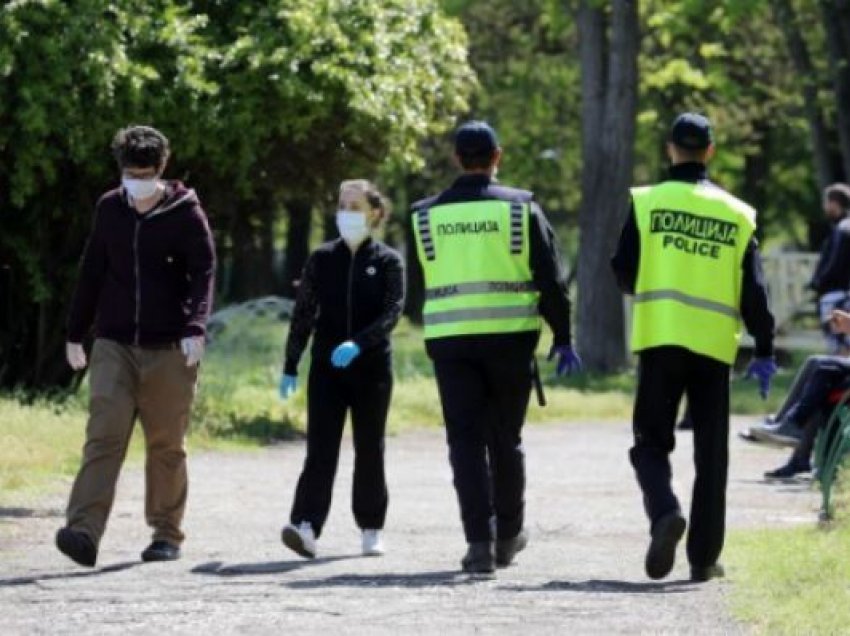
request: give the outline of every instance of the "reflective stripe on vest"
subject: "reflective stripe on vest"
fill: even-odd
[[[635,292],[632,331],[632,349],[637,352],[660,346],[679,346],[728,364],[734,363],[741,332],[740,299],[743,275],[742,268],[743,258],[755,228],[755,211],[744,203],[712,184],[669,181],[652,187],[632,189],[632,197],[640,240],[640,263]]]
[[[533,282],[530,264],[530,210],[527,204],[498,200],[484,200],[438,205],[414,213],[413,226],[419,258],[422,265],[426,284],[424,317],[425,339],[478,334],[534,331],[540,328],[539,295]]]
[[[737,320],[741,317],[737,309],[718,303],[701,298],[691,296],[676,290],[671,290],[659,290],[637,294],[633,298],[635,303],[649,302],[661,300],[673,300],[694,307],[708,311],[715,312]]]
[[[424,321],[426,326],[446,324],[465,321],[494,320],[508,318],[521,318],[537,316],[539,311],[534,307],[519,306],[515,307],[501,307],[465,309],[458,309],[432,313],[424,315]]]
[[[520,293],[533,292],[536,288],[533,282],[529,281],[523,282],[501,281],[485,281],[479,282],[462,283],[427,289],[426,292],[426,299],[431,300],[461,295],[471,295],[493,293]]]

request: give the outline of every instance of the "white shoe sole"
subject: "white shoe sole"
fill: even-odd
[[[362,553],[363,557],[380,557],[385,555],[385,550],[382,548],[378,549],[369,549],[371,550],[364,549]]]
[[[795,437],[790,436],[771,431],[768,431],[758,427],[754,427],[750,429],[750,434],[757,440],[781,446],[795,447],[800,443],[800,439]]]
[[[284,545],[302,557],[309,559],[314,559],[316,555],[315,551],[311,551],[306,547],[302,538],[296,529],[289,526],[283,528],[281,535],[281,538]]]

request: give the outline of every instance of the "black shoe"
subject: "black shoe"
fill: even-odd
[[[492,542],[476,542],[470,543],[467,553],[463,558],[461,564],[464,572],[472,574],[482,574],[493,573],[495,570],[495,563]]]
[[[80,532],[64,527],[57,532],[55,540],[56,545],[59,550],[75,562],[80,565],[88,567],[94,567],[97,559],[97,549],[90,537],[84,533]]]
[[[147,562],[170,561],[178,560],[180,557],[180,548],[168,542],[161,540],[155,540],[141,554],[142,561]]]
[[[661,579],[668,575],[672,569],[675,561],[675,554],[677,545],[685,531],[686,522],[680,511],[676,510],[661,517],[654,525],[651,532],[652,538],[646,555],[645,564],[646,574],[653,579]]]
[[[722,566],[718,563],[711,566],[701,567],[691,566],[691,580],[695,582],[706,582],[714,578],[721,578],[725,576],[725,572]]]
[[[528,541],[528,535],[523,528],[516,537],[509,539],[497,540],[495,550],[495,562],[498,567],[506,567],[510,565],[517,554],[526,548]]]
[[[792,456],[786,464],[772,471],[768,471],[764,473],[764,477],[771,479],[783,479],[792,478],[798,474],[811,472],[812,468],[810,462],[805,460],[801,461]]]

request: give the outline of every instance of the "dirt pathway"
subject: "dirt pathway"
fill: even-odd
[[[739,633],[745,630],[731,620],[727,608],[728,582],[691,585],[682,549],[672,576],[666,583],[648,582],[641,569],[647,536],[640,500],[626,456],[631,434],[625,424],[573,424],[528,427],[526,438],[529,471],[528,524],[533,541],[515,564],[490,581],[472,581],[457,572],[464,545],[441,431],[410,432],[387,442],[391,501],[386,537],[388,556],[375,560],[358,557],[359,537],[349,511],[351,455],[347,439],[331,515],[316,562],[297,560],[279,543],[279,528],[284,522],[303,455],[303,444],[286,444],[258,452],[196,455],[190,459],[191,485],[183,560],[176,563],[140,565],[138,555],[149,539],[142,518],[141,471],[126,470],[96,571],[77,568],[54,550],[51,537],[62,521],[63,497],[56,497],[31,509],[0,509],[0,634],[280,634],[473,634]],[[734,528],[813,522],[817,496],[804,484],[764,484],[760,474],[784,457],[784,451],[759,448],[733,439],[729,523]],[[692,474],[690,436],[680,435],[675,467],[678,494],[687,501]],[[735,421],[736,431],[747,422]]]

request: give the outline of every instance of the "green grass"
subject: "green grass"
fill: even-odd
[[[724,557],[734,589],[731,595],[732,608],[736,617],[752,625],[757,633],[774,635],[819,634],[847,634],[850,624],[850,522],[846,511],[827,529],[816,527],[814,517],[811,525],[795,528],[734,532],[728,539]]]
[[[288,401],[280,401],[277,390],[281,369],[287,325],[271,317],[243,318],[234,322],[210,345],[203,365],[189,443],[194,448],[244,448],[277,439],[290,439],[304,431],[306,410],[304,386],[309,355],[301,362],[301,389]],[[0,497],[37,490],[57,475],[72,475],[78,467],[86,418],[86,386],[78,394],[60,399],[43,399],[27,405],[14,396],[0,396],[0,419],[3,423],[0,453]],[[549,405],[541,410],[533,396],[529,416],[530,422],[630,420],[635,383],[634,372],[601,377],[587,375],[565,379],[552,377],[552,366],[545,361],[545,349],[552,338],[544,333],[538,355]],[[403,321],[394,334],[396,384],[388,424],[390,435],[414,427],[441,425],[441,410],[430,363],[424,351],[421,330]],[[764,413],[774,410],[792,376],[789,372],[780,377],[769,403],[761,402],[753,383],[733,382],[732,409],[737,413]],[[133,461],[141,456],[142,441],[134,439],[129,460]]]

